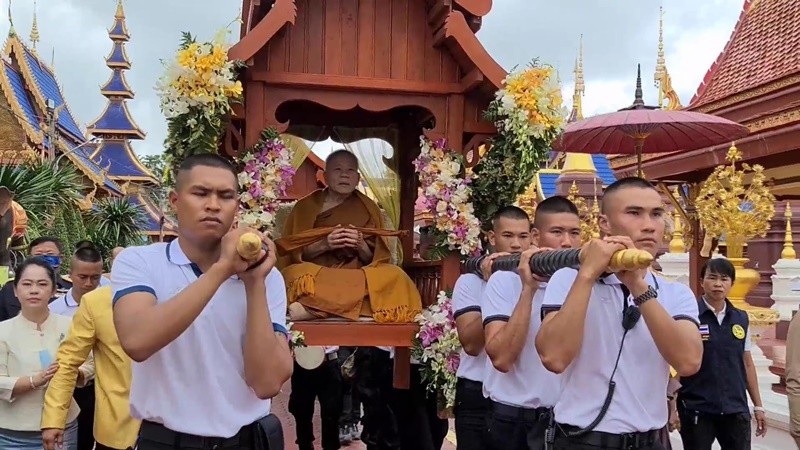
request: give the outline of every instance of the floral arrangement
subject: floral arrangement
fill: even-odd
[[[421,135],[421,153],[413,162],[419,177],[421,189],[422,204],[433,214],[433,223],[428,232],[435,236],[434,254],[441,257],[448,252],[458,250],[462,256],[472,256],[481,250],[480,235],[480,223],[474,214],[471,200],[471,176],[464,174],[463,156],[448,149],[444,139],[432,141]]]
[[[561,132],[568,113],[563,105],[561,92],[555,68],[533,61],[526,69],[512,71],[505,80],[503,88],[498,91],[485,114],[486,119],[492,121],[499,132],[490,142],[490,149],[474,168],[474,202],[476,214],[485,225],[500,206],[514,204],[518,196],[529,186],[540,166],[548,160],[552,142]]]
[[[739,258],[743,256],[744,244],[749,239],[765,236],[770,228],[770,221],[775,215],[775,198],[766,184],[767,178],[761,165],[741,164],[742,169],[737,169],[736,164],[742,160],[742,154],[735,146],[731,146],[726,156],[730,164],[717,166],[714,171],[702,185],[695,202],[700,222],[707,235],[714,238],[725,237],[728,258]]]
[[[280,199],[291,185],[295,170],[292,165],[293,150],[286,145],[275,129],[267,129],[262,132],[261,138],[257,145],[243,154],[237,161],[241,168],[238,176],[240,188],[240,208],[239,223],[263,232],[272,228],[275,221],[275,215],[280,205]]]
[[[424,310],[416,319],[420,326],[420,330],[414,340],[414,344],[412,348],[412,356],[423,363],[422,376],[430,391],[441,394],[442,400],[441,409],[447,409],[452,408],[455,402],[456,382],[456,373],[460,363],[460,353],[462,348],[456,331],[455,320],[453,315],[451,293],[442,290],[438,295],[437,302]]]
[[[184,32],[180,46],[175,58],[165,63],[165,72],[156,85],[160,98],[160,107],[168,122],[168,133],[165,142],[165,154],[168,162],[165,177],[169,180],[170,174],[185,157],[199,153],[217,153],[219,141],[224,132],[225,118],[231,113],[233,104],[241,102],[243,91],[242,83],[237,80],[237,71],[244,66],[242,62],[228,60],[229,45],[224,41],[228,30],[220,30],[211,42],[198,42],[190,33]]]
[[[289,345],[290,350],[296,348],[301,347],[305,347],[304,336],[303,332],[292,329],[293,323],[287,320],[287,330],[288,332],[287,337]]]

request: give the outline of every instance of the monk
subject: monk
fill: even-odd
[[[381,213],[376,203],[355,189],[360,180],[357,156],[344,149],[332,152],[326,160],[324,178],[328,187],[315,191],[297,202],[286,220],[281,239],[276,242],[281,256],[277,264],[286,280],[290,320],[299,321],[335,317],[357,320],[361,317],[372,317],[378,322],[412,322],[421,311],[421,299],[415,285],[402,269],[390,263],[390,253],[386,237],[400,235],[400,232],[385,230]]]

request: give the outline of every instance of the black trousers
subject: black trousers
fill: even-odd
[[[392,407],[396,413],[399,433],[401,438],[401,449],[406,450],[440,450],[446,437],[449,426],[448,420],[439,418],[438,413],[437,397],[435,393],[428,391],[427,386],[423,381],[421,373],[422,365],[411,364],[410,389],[394,389],[394,396]]]
[[[751,417],[749,413],[729,414],[723,415],[705,414],[687,410],[679,406],[678,411],[681,424],[680,433],[685,450],[710,450],[714,441],[718,441],[722,450],[749,450],[751,446]]]
[[[284,441],[282,427],[276,416],[270,415],[240,429],[234,436],[227,438],[204,437],[177,432],[169,429],[160,424],[147,421],[143,421],[140,430],[136,450],[284,450]]]
[[[93,433],[95,409],[95,388],[94,381],[87,386],[82,388],[77,388],[74,390],[73,397],[81,410],[78,417],[77,450],[93,450],[95,443]]]
[[[398,431],[398,422],[395,412],[391,406],[393,367],[389,353],[377,348],[369,347],[359,347],[355,357],[356,374],[355,379],[356,388],[363,407],[361,441],[366,445],[368,450],[397,450],[401,449]]]
[[[496,402],[490,402],[491,408],[488,418],[488,430],[489,448],[493,450],[543,450],[545,446],[545,433],[550,423],[550,410],[546,408],[529,409],[501,404]]]
[[[300,450],[314,450],[313,418],[315,407],[315,401],[319,399],[321,422],[321,442],[323,450],[336,450],[340,449],[339,430],[339,421],[342,410],[342,382],[339,361],[326,359],[321,366],[312,370],[306,370],[295,363],[291,381],[291,392],[289,400],[288,409],[295,419],[297,437],[295,441]]]
[[[552,448],[555,450],[590,450],[603,449],[626,450],[666,450],[660,440],[660,429],[646,433],[631,433],[626,435],[592,431],[581,436],[569,437],[565,433],[577,430],[577,428],[566,425],[556,425],[556,432],[554,444]],[[690,448],[686,448],[686,450],[695,450]]]
[[[455,421],[455,429],[457,444],[457,450],[484,450],[489,448],[487,415],[490,413],[491,401],[483,396],[482,383],[470,380],[459,378],[456,385],[456,396],[454,409]]]
[[[355,379],[347,380],[343,379],[342,384],[342,412],[340,420],[340,426],[356,426],[361,420],[361,403],[356,386]],[[356,349],[356,347],[340,347],[338,351],[338,357],[341,365]]]

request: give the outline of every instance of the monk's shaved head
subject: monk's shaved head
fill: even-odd
[[[340,149],[332,152],[325,160],[326,166],[331,165],[334,161],[343,160],[347,160],[353,164],[358,169],[359,163],[357,156],[351,152],[345,149]]]

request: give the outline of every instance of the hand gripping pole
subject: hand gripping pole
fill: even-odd
[[[532,272],[541,277],[548,278],[561,268],[573,268],[577,270],[580,266],[582,249],[578,249],[567,249],[555,250],[538,253],[532,256],[530,263]],[[625,249],[616,252],[612,257],[608,267],[608,272],[615,272],[640,269],[649,267],[654,258],[649,252],[637,249]],[[520,253],[498,257],[492,261],[492,272],[501,271],[516,271],[520,261]],[[483,278],[480,268],[482,261],[489,255],[484,255],[467,259],[462,266],[462,273],[471,273]]]

